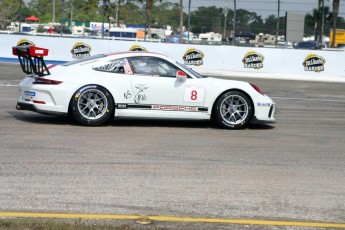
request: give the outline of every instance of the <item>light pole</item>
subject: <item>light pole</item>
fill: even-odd
[[[234,0],[234,10],[233,25],[233,33],[234,31],[233,42],[232,41],[233,45],[235,45],[236,31],[236,0]]]
[[[179,31],[180,29],[179,36],[179,43],[182,44],[183,42],[183,0],[180,0],[180,20]]]
[[[20,4],[19,17],[19,31],[18,31],[20,35],[21,31],[21,27],[22,13],[22,0],[20,0]]]
[[[278,4],[277,19],[277,26],[276,30],[277,28],[276,34],[276,48],[278,46],[278,42],[277,41],[278,41],[279,29],[279,23],[280,19],[279,21],[280,15],[280,0],[278,0]]]
[[[223,10],[224,18],[225,16],[224,23],[224,27],[223,36],[225,39],[226,33],[226,23],[228,11],[229,11],[226,5],[225,6]]]
[[[54,27],[55,21],[55,10],[56,0],[53,0],[53,16],[52,23]]]
[[[64,0],[62,0],[61,13],[61,24],[60,22],[61,27],[60,30],[61,28],[60,33],[60,37],[61,37],[63,32],[61,31],[63,31],[63,27],[64,13]]]
[[[319,42],[321,44],[323,44],[323,39],[324,25],[324,0],[322,0],[322,15],[321,30],[321,34]]]
[[[105,12],[105,0],[103,0],[102,13],[102,29],[101,27],[102,33],[102,39],[104,39],[104,31],[105,33],[104,27],[105,19],[104,18],[105,14],[104,16]]]
[[[120,5],[119,0],[116,0],[116,24],[118,28],[119,26],[119,3]]]
[[[189,0],[188,11],[188,44],[190,39],[190,33],[189,35],[190,31],[190,12],[191,4],[191,0]]]

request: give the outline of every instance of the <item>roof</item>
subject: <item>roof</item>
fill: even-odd
[[[30,16],[30,17],[25,18],[25,20],[30,21],[39,21],[40,19],[34,16]]]

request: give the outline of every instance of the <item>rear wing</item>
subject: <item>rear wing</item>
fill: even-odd
[[[20,63],[22,69],[24,73],[29,74],[35,74],[39,76],[40,77],[45,76],[50,74],[49,70],[45,63],[43,58],[44,56],[48,56],[48,49],[38,47],[30,45],[28,46],[18,46],[12,47],[12,51],[13,55],[18,56],[18,59]]]

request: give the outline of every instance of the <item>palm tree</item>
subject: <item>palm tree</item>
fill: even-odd
[[[151,12],[152,6],[155,2],[160,1],[158,2],[162,2],[162,0],[136,0],[141,3],[145,2],[146,4],[146,15],[147,37],[150,38],[151,38]]]
[[[331,46],[333,49],[335,46],[336,33],[337,21],[337,17],[339,10],[340,0],[333,0],[333,30]]]

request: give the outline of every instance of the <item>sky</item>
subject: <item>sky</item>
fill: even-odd
[[[255,12],[259,15],[261,15],[263,20],[272,14],[277,15],[278,9],[278,0],[236,0],[236,9],[244,9],[251,12]],[[285,12],[290,12],[304,14],[311,13],[313,9],[316,9],[317,7],[318,0],[280,0],[280,16],[285,15]],[[222,7],[222,8],[226,5],[229,9],[234,10],[234,0],[191,0],[191,11],[196,10],[198,7],[203,6],[207,7],[210,6]],[[338,16],[345,18],[345,0],[340,0],[340,7]],[[183,0],[184,7],[184,11],[188,13],[189,0]],[[332,12],[332,0],[325,0],[325,6],[329,6],[329,7]],[[181,0],[163,0],[164,2],[168,2],[179,3]]]

